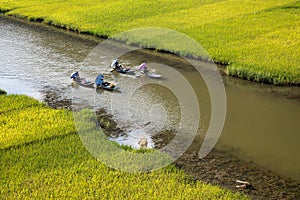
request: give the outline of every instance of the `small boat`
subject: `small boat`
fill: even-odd
[[[107,90],[113,91],[115,90],[119,90],[118,86],[117,88],[115,84],[108,82],[104,81],[104,77],[103,74],[99,74],[96,78],[95,81],[97,88],[101,88]]]
[[[163,76],[161,74],[157,74],[152,72],[148,73],[146,73],[145,76],[151,78],[160,78]]]
[[[130,69],[131,68],[125,68],[121,67],[119,68],[115,68],[111,71],[117,71],[118,73],[130,75],[135,75],[135,71]]]
[[[76,72],[75,72],[72,74],[71,74],[70,78],[74,80],[73,81],[77,83],[82,86],[89,87],[94,87],[94,83],[90,81],[85,80],[84,78],[80,78],[79,73],[77,70]]]
[[[161,74],[157,74],[154,72],[150,72],[146,73],[142,72],[139,72],[136,76],[137,78],[143,76],[150,78],[152,78],[156,79],[154,78],[158,79],[162,77],[162,75]]]
[[[119,65],[118,59],[116,59],[111,63],[111,67],[114,69],[110,72],[117,71],[118,73],[130,75],[135,75],[135,71],[130,69],[131,68],[123,68],[123,67],[120,63]]]
[[[88,81],[82,78],[78,79],[80,80],[76,80],[77,83],[82,86],[89,87],[94,87],[94,83],[90,81]]]

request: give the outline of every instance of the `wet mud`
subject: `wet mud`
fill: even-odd
[[[284,199],[293,200],[300,199],[300,183],[278,175],[271,171],[257,166],[252,162],[248,162],[237,158],[227,153],[216,150],[212,150],[206,157],[202,159],[197,155],[200,148],[199,141],[194,141],[188,150],[178,159],[174,163],[178,168],[182,169],[194,180],[200,180],[203,182],[221,186],[222,187],[249,195],[252,199]],[[167,132],[166,134],[162,133],[153,137],[155,144],[155,148],[160,149],[171,141],[174,136]],[[248,182],[249,184],[244,185],[236,181]]]
[[[254,199],[284,199],[291,200],[300,199],[300,184],[294,181],[284,177],[282,177],[269,170],[257,166],[252,162],[244,161],[227,153],[216,150],[211,151],[205,158],[200,159],[198,155],[198,150],[200,149],[199,142],[195,141],[187,151],[178,159],[174,162],[175,166],[185,171],[191,179],[195,181],[199,180],[206,183],[220,186],[227,189],[240,192],[248,195]],[[112,116],[107,113],[104,109],[100,109],[96,113],[101,126],[108,137],[119,137],[125,134],[114,121]],[[166,130],[167,131],[162,131],[152,137],[156,149],[159,149],[167,145],[176,136],[172,131]],[[250,185],[244,185],[235,181],[238,180],[248,182]]]

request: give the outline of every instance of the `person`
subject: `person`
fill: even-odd
[[[101,79],[102,80],[102,84],[103,86],[107,86],[111,84],[108,82],[104,82],[104,76],[101,76],[100,80]]]
[[[149,72],[148,68],[146,66],[143,71],[145,73],[143,74],[148,74]]]
[[[111,84],[109,82],[105,82],[104,80],[104,76],[101,74],[99,74],[95,80],[95,82],[98,88],[99,87],[104,86],[108,86]]]
[[[146,62],[144,62],[139,66],[139,70],[145,74],[148,74],[149,72]]]
[[[123,68],[121,64],[119,64],[118,59],[117,59],[113,60],[113,61],[111,65],[112,68],[113,66],[113,69],[118,71],[123,70]]]
[[[74,80],[75,81],[81,80],[80,79],[79,72],[78,71],[74,72],[73,75],[72,73],[70,78]]]

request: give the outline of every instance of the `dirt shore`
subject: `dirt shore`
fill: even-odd
[[[215,150],[211,151],[205,158],[201,159],[199,158],[198,153],[200,147],[199,142],[194,142],[187,151],[178,159],[174,163],[177,167],[181,168],[195,180],[200,180],[204,182],[223,187],[232,190],[244,193],[250,196],[254,199],[282,199],[293,200],[300,199],[300,184],[294,181],[278,175],[269,170],[260,168],[251,162],[247,162],[231,155],[228,155],[228,153]],[[162,133],[157,135],[153,138],[155,142],[155,148],[159,149],[166,145],[174,137],[170,134],[166,134]],[[250,184],[244,187],[237,188],[243,184],[240,184],[235,181],[238,180],[244,181]]]
[[[209,153],[204,159],[200,159],[198,155],[198,151],[200,147],[199,141],[195,141],[185,153],[178,159],[174,163],[178,168],[183,169],[194,181],[198,180],[232,190],[244,193],[250,196],[254,199],[277,199],[284,200],[282,199],[293,200],[300,199],[300,184],[294,181],[278,175],[268,170],[260,168],[253,163],[244,161],[225,152],[214,150]],[[113,116],[107,114],[105,110],[101,109],[96,112],[99,121],[107,136],[117,137],[127,133],[118,128],[117,123],[113,121]],[[159,149],[168,144],[173,139],[174,135],[171,131],[166,131],[156,135],[152,138],[155,144],[155,148]],[[249,182],[249,184],[245,187],[237,188],[242,185],[235,181],[238,180]]]

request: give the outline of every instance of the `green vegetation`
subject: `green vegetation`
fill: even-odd
[[[25,96],[9,95],[0,95],[0,103],[0,199],[30,199],[37,198],[41,199],[50,198],[84,199],[82,198],[111,199],[249,199],[245,196],[197,181],[192,181],[181,171],[172,166],[167,167],[163,169],[146,173],[127,173],[109,168],[99,162],[85,149],[79,136],[76,134],[71,112],[60,110],[53,110],[35,100]],[[150,150],[141,151],[144,155]],[[136,152],[130,148],[123,148],[131,151]]]
[[[4,95],[0,95],[0,133],[0,149],[4,149],[12,146],[19,145],[32,142],[32,141],[41,140],[51,137],[73,133],[75,128],[72,118],[72,114],[64,110],[55,110],[51,109],[45,105],[38,102],[38,101],[26,96],[22,95],[10,95],[6,96]]]
[[[128,0],[121,1],[117,0],[67,0],[63,1],[51,0],[0,0],[0,10],[6,14],[28,19],[34,21],[38,21],[76,31],[101,36],[112,36],[121,32],[144,27],[160,27],[172,29],[183,33],[194,39],[208,51],[213,60],[224,63],[228,63],[227,70],[228,74],[254,81],[270,83],[281,85],[288,84],[300,84],[300,2],[293,0],[269,0],[265,1],[237,0],[177,0],[173,1],[165,0],[160,1]],[[162,48],[166,50],[179,52],[185,55],[199,56],[195,51],[189,51],[190,46],[182,45],[177,39],[171,44],[161,44],[158,37],[160,33],[152,33],[151,40],[145,41],[144,35],[136,35],[128,37],[117,38],[148,47]]]

